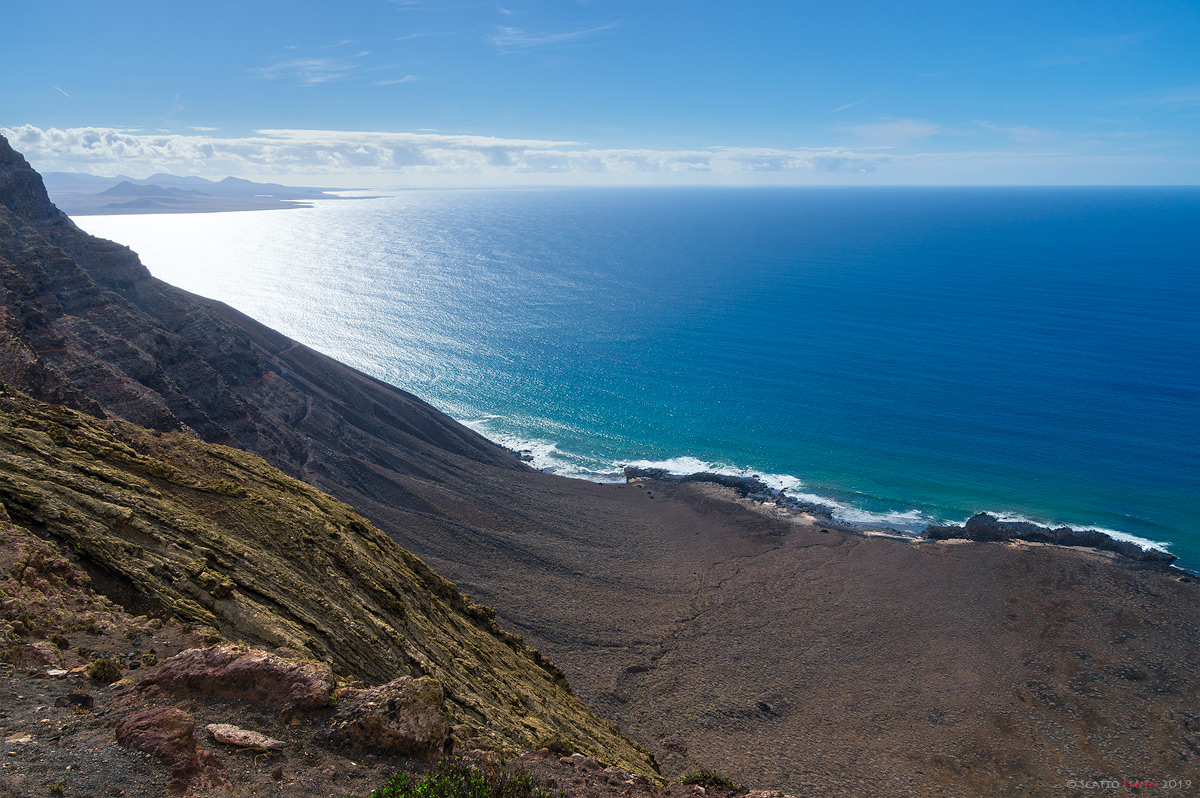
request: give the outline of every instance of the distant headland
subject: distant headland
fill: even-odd
[[[287,186],[273,183],[258,183],[234,177],[216,181],[194,176],[182,177],[164,173],[159,173],[140,179],[125,176],[105,177],[79,173],[50,172],[43,176],[47,191],[55,205],[71,216],[94,215],[166,213],[194,213],[282,209],[311,207],[309,200],[346,199],[324,188]]]

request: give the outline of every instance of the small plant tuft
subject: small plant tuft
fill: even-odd
[[[551,736],[540,740],[535,747],[548,749],[553,754],[559,756],[568,756],[576,752],[577,747],[573,740],[558,734],[555,734]]]
[[[388,783],[372,792],[368,798],[552,798],[550,792],[535,785],[532,776],[519,767],[509,770],[503,765],[484,762],[472,764],[459,757],[443,757],[432,772],[419,780],[400,772]]]
[[[209,646],[216,645],[226,642],[225,637],[217,630],[211,627],[205,627],[200,630],[201,638],[204,643]]]
[[[708,769],[702,769],[696,772],[682,776],[679,781],[683,784],[726,792],[733,792],[737,790],[736,784],[731,780]]]
[[[57,781],[48,785],[48,791],[50,795],[57,796],[62,796],[65,792],[66,786],[63,781]]]
[[[88,667],[87,672],[90,678],[98,682],[105,683],[111,683],[121,678],[121,671],[119,666],[109,658],[102,657],[93,661]]]
[[[56,633],[49,638],[50,642],[54,644],[61,651],[69,650],[70,646],[70,642],[69,639],[60,633]]]

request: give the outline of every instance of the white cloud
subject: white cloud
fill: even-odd
[[[501,50],[509,52],[564,45],[575,44],[620,26],[621,22],[612,22],[591,27],[556,31],[531,32],[508,26],[498,26],[496,33],[490,37],[491,43]]]
[[[144,176],[160,171],[216,177],[231,175],[308,184],[375,186],[401,185],[690,184],[791,185],[810,184],[899,184],[1200,183],[1200,159],[1062,149],[924,152],[836,147],[780,148],[719,146],[693,149],[597,148],[578,142],[437,133],[271,129],[240,137],[163,133],[95,127],[60,129],[24,125],[0,130],[39,170]],[[863,133],[879,137],[918,139],[941,130],[935,126],[911,120],[886,120]],[[1011,136],[1028,129],[991,126]]]
[[[283,78],[293,79],[304,85],[314,85],[349,78],[358,65],[352,62],[333,58],[316,58],[310,57],[280,61],[258,70],[257,77],[272,80]]]
[[[828,112],[829,115],[839,113],[862,103],[866,102],[868,98],[865,97],[859,100],[844,104]]]
[[[937,125],[916,119],[887,117],[875,122],[856,125],[842,126],[837,129],[852,133],[867,144],[886,147],[901,147],[941,132],[941,128]]]
[[[1004,134],[1014,142],[1025,143],[1035,143],[1043,141],[1051,136],[1051,131],[1022,125],[1000,125],[985,121],[976,121],[976,125],[984,129]]]
[[[586,147],[582,142],[503,138],[461,134],[271,129],[240,137],[148,133],[107,128],[44,129],[26,125],[0,129],[37,167],[47,171],[85,171],[102,174],[168,172],[211,175],[230,174],[333,174],[340,175],[389,174],[415,181],[504,182],[506,178],[543,175],[605,176],[609,180],[692,175],[720,182],[769,173],[799,177],[850,171],[873,171],[892,157],[876,153],[856,153],[836,148],[788,149],[721,147],[687,150]]]
[[[372,85],[381,86],[386,86],[422,80],[422,76],[412,75],[406,75],[400,78],[375,81]]]

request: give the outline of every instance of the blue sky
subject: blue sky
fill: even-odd
[[[143,176],[156,171],[342,185],[424,185],[590,183],[877,184],[1200,183],[1200,5],[1192,0],[989,2],[721,2],[362,0],[346,2],[10,2],[0,32],[0,54],[7,77],[0,85],[0,129],[39,169]]]

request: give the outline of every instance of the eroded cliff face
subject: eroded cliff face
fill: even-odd
[[[204,439],[254,451],[293,476],[359,491],[426,511],[432,510],[403,485],[404,478],[435,479],[454,476],[456,458],[504,469],[525,469],[518,459],[415,397],[323,356],[217,302],[197,297],[153,278],[130,249],[86,235],[49,202],[39,175],[0,137],[0,351],[6,352],[0,378],[40,399],[123,418],[153,429],[190,431]]]
[[[573,696],[561,671],[496,624],[492,610],[476,604],[344,504],[274,469],[254,454],[200,441],[189,434],[153,431],[119,420],[103,420],[4,390],[0,401],[0,522],[54,543],[90,575],[92,584],[118,603],[148,614],[211,627],[225,637],[271,648],[282,647],[331,664],[341,675],[379,684],[404,676],[431,676],[443,689],[460,742],[518,753],[553,737],[569,738],[598,759],[639,772],[652,773],[650,757]]]

